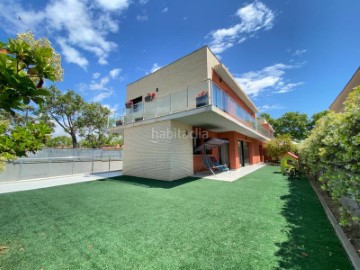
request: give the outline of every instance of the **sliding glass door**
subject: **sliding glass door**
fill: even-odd
[[[249,143],[245,141],[238,141],[238,147],[239,159],[240,165],[241,167],[246,166],[250,164],[249,146]]]
[[[220,145],[220,149],[219,147],[220,152],[219,153],[220,163],[224,165],[226,164],[229,168],[229,144],[227,143]]]

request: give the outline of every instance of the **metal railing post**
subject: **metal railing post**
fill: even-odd
[[[109,172],[111,168],[111,164],[110,161],[111,157],[109,155],[109,162],[108,166],[108,170]]]
[[[22,161],[20,158],[20,169],[19,176],[19,180],[21,180],[22,172]]]
[[[50,171],[51,161],[51,157],[49,157],[48,160],[48,173],[47,174],[49,178],[50,176]]]
[[[74,167],[75,161],[73,157],[72,164],[72,173],[71,173],[73,176],[74,172]]]

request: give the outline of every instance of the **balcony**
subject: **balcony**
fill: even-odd
[[[129,108],[126,108],[124,115],[113,115],[109,118],[108,125],[110,129],[117,126],[121,126],[147,120],[154,119],[165,116],[172,115],[176,113],[184,112],[198,109],[204,107],[210,106],[215,107],[230,115],[242,124],[250,129],[259,133],[267,138],[273,138],[272,133],[263,127],[256,118],[235,102],[235,100],[222,90],[211,80],[207,80],[194,86],[190,86],[173,92],[169,95],[157,97],[151,101],[134,104]]]

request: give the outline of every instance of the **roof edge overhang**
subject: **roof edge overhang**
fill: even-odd
[[[224,64],[220,63],[220,64],[214,66],[213,68],[221,77],[234,91],[244,102],[250,109],[254,111],[254,113],[258,113],[258,109],[255,105],[246,94],[245,92],[238,83],[233,77]]]
[[[335,99],[331,104],[329,107],[329,109],[334,110],[337,105],[340,105],[337,103],[341,102],[340,106],[344,102],[346,98],[344,95],[352,89],[349,89],[349,86],[353,80],[355,80],[358,75],[360,78],[360,65],[358,68],[351,78],[340,93],[339,93]],[[344,100],[341,100],[342,99]]]

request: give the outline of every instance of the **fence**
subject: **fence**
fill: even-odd
[[[9,181],[27,180],[28,179],[42,178],[83,173],[91,173],[118,170],[122,170],[122,150],[83,149],[46,149],[34,155],[30,155],[26,158],[21,158],[7,164],[5,171],[0,173],[0,182]]]

